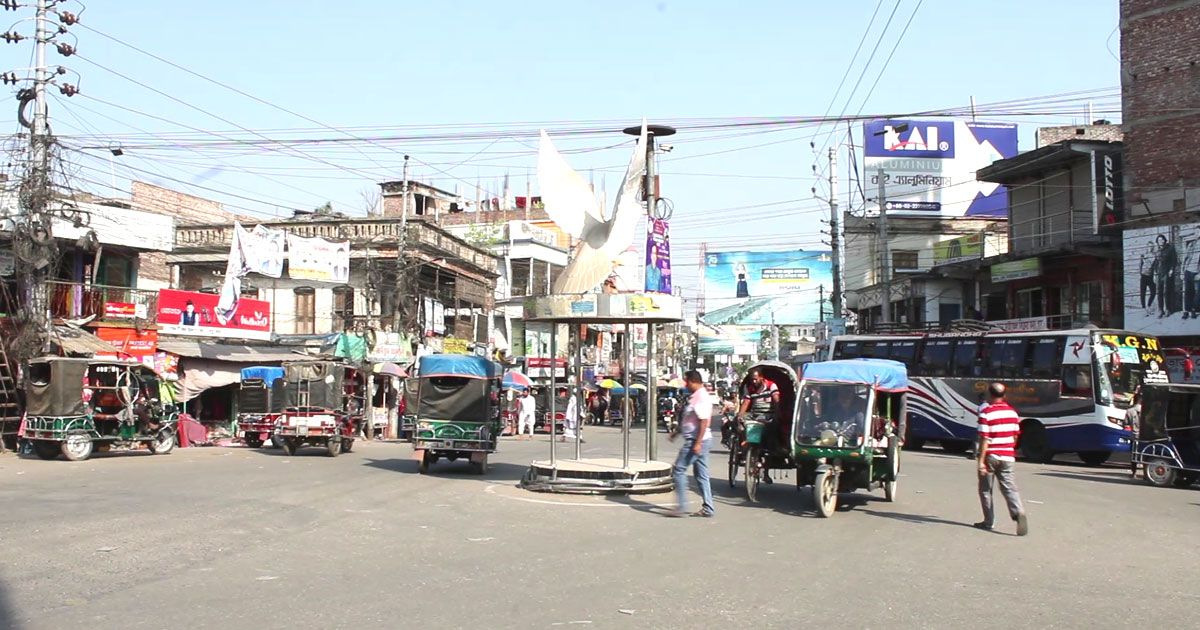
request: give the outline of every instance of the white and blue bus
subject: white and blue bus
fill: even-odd
[[[1019,444],[1021,456],[1034,461],[1049,461],[1056,453],[1075,452],[1085,462],[1096,466],[1106,461],[1114,451],[1129,451],[1129,438],[1122,424],[1135,392],[1144,380],[1166,381],[1164,356],[1156,338],[1127,332],[1092,328],[1028,332],[946,332],[844,335],[832,340],[828,359],[864,357],[898,360],[909,366],[910,386],[907,446],[918,449],[928,441],[937,441],[948,452],[965,452],[972,447],[976,434],[976,415],[989,383],[997,380],[1008,385],[1008,400],[1022,417],[1022,432]]]

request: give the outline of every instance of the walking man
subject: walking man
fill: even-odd
[[[708,456],[711,444],[710,427],[713,409],[713,401],[703,383],[703,379],[698,371],[692,370],[685,374],[686,386],[690,393],[683,415],[679,433],[673,432],[669,438],[673,441],[681,432],[684,439],[673,468],[673,475],[678,507],[669,515],[678,517],[687,515],[687,469],[691,467],[703,500],[702,508],[694,516],[711,517],[715,514],[708,468]]]
[[[993,491],[993,481],[998,480],[1011,517],[1017,524],[1017,536],[1025,536],[1028,531],[1027,518],[1021,502],[1014,472],[1015,460],[1015,447],[1020,431],[1019,417],[1015,411],[1005,400],[1006,388],[1002,383],[993,383],[988,387],[989,402],[980,411],[978,421],[978,489],[984,520],[973,525],[978,528],[991,531],[994,526]]]
[[[562,440],[565,441],[569,439],[574,440],[578,432],[582,430],[579,420],[578,404],[576,395],[568,393],[568,398],[566,403],[565,418],[565,428]]]
[[[534,429],[536,414],[536,403],[527,388],[523,393],[519,403],[518,420],[518,433],[519,439],[532,439],[534,434]],[[528,427],[528,438],[524,437],[526,427]]]

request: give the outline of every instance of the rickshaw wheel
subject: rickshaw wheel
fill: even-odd
[[[243,438],[247,447],[252,448],[259,448],[263,446],[263,440],[256,434],[252,436],[248,434]]]
[[[889,440],[887,451],[889,466],[890,479],[884,482],[885,499],[889,502],[894,502],[896,498],[898,487],[899,459],[900,448],[899,448],[896,437],[892,436]]]
[[[341,452],[342,444],[342,440],[334,437],[330,437],[325,444],[328,456],[335,457]]]
[[[488,468],[488,464],[486,455],[482,462],[470,462],[471,470],[473,474],[482,475],[487,473]]]
[[[835,513],[837,502],[837,476],[834,470],[826,469],[818,473],[813,486],[814,498],[819,516],[826,519]]]
[[[746,491],[747,497],[750,502],[757,502],[757,492],[761,477],[761,472],[758,467],[760,451],[758,447],[751,446],[747,448],[745,460],[746,474]]]
[[[298,443],[293,440],[285,438],[280,438],[279,441],[280,446],[287,456],[294,456],[297,450]]]
[[[431,459],[429,451],[424,451],[420,460],[418,464],[418,471],[420,474],[424,474],[428,473],[430,463]]]
[[[32,447],[36,456],[44,460],[56,460],[61,453],[61,447],[60,443],[40,440],[31,440]]]
[[[152,441],[148,443],[148,449],[153,454],[168,454],[174,449],[176,436],[174,432],[168,428],[164,428],[157,433]]]
[[[1167,461],[1160,459],[1156,459],[1146,462],[1144,470],[1144,479],[1151,484],[1160,487],[1170,487],[1176,482],[1177,472]]]
[[[83,432],[75,432],[68,435],[66,440],[61,443],[61,453],[70,461],[83,461],[89,459],[94,449],[94,444],[90,436]]]
[[[739,445],[736,439],[731,439],[731,444],[729,448],[728,465],[728,482],[730,487],[734,488],[739,466],[738,461]]]
[[[340,453],[349,453],[352,451],[354,440],[352,439],[343,438],[341,441]]]

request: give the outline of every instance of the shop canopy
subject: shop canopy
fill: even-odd
[[[501,365],[484,358],[472,355],[432,354],[420,357],[419,362],[418,375],[423,378],[442,376],[454,376],[483,379],[500,378],[502,371]]]
[[[158,346],[161,351],[181,356],[180,366],[182,374],[179,379],[178,400],[184,402],[194,399],[206,390],[240,383],[242,368],[269,366],[273,364],[309,359],[313,357],[277,347],[211,343],[188,339],[160,339]]]
[[[883,359],[848,359],[809,363],[804,367],[804,379],[815,381],[860,384],[869,384],[882,391],[905,391],[908,387],[906,366],[902,363]]]

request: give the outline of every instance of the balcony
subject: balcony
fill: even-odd
[[[58,281],[49,281],[47,285],[51,317],[55,319],[80,319],[92,317],[92,322],[116,324],[133,324],[135,320],[152,321],[157,312],[157,292],[132,288]]]

